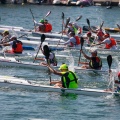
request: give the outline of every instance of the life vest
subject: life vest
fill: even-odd
[[[102,41],[104,40],[103,35],[105,34],[101,31],[102,30],[98,31],[97,35],[99,40]]]
[[[44,24],[42,26],[41,24],[38,28],[38,31],[41,32],[45,32],[45,28],[46,28]]]
[[[92,57],[92,61],[91,59],[89,63],[90,68],[95,69],[100,69],[102,66],[102,62],[100,58],[101,57]]]
[[[50,65],[51,63],[53,66],[57,66],[57,60],[54,53],[50,52],[53,56],[54,57],[50,59],[49,57],[48,61]],[[45,58],[46,58],[46,57],[45,56]]]
[[[77,36],[74,37],[76,41],[75,44],[71,42],[70,41],[70,46],[74,47],[72,46],[77,45],[81,44],[80,43],[80,38]]]
[[[48,24],[45,24],[45,32],[51,32],[52,28],[52,25],[50,23],[46,23]]]
[[[72,71],[67,71],[69,72],[64,73],[61,78],[62,83],[62,87],[67,88],[78,88],[78,85],[77,80],[78,80],[76,76]]]
[[[110,38],[111,43],[110,44],[106,44],[105,48],[108,49],[109,49],[113,46],[117,44],[114,38]]]
[[[15,53],[22,53],[23,49],[22,44],[22,42],[18,40],[14,40],[13,43],[12,47],[12,51]]]

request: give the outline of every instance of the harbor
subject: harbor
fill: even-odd
[[[47,5],[54,5],[69,6],[90,6],[94,5],[92,6],[96,5],[107,6],[109,5],[114,6],[119,6],[120,4],[120,0],[0,0],[1,4],[23,4],[21,5],[26,4],[32,4]]]

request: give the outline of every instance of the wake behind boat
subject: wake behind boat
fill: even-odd
[[[60,88],[56,88],[53,86],[47,85],[43,85],[35,82],[27,81],[29,80],[19,79],[15,77],[4,76],[0,76],[0,87],[5,88],[17,89],[17,88],[25,90],[39,91],[43,92],[41,91],[47,92],[51,92],[66,93],[72,93],[80,95],[96,96],[101,97],[99,96],[115,95],[119,96],[120,94],[116,92],[107,91],[105,90],[97,89],[81,88],[76,89]]]

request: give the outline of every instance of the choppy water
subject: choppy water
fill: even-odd
[[[120,98],[115,97],[111,96],[103,97],[94,97],[79,95],[71,95],[65,96],[58,93],[44,92],[25,91],[17,89],[17,90],[6,89],[0,88],[0,119],[3,120],[60,120],[67,120],[65,119],[72,120],[109,120],[107,119],[114,120],[119,119],[120,102]],[[29,29],[33,29],[32,17],[29,9],[31,8],[35,17],[36,21],[44,17],[49,10],[52,12],[48,19],[53,25],[53,31],[61,31],[62,27],[61,22],[62,22],[61,17],[61,13],[64,12],[66,18],[70,17],[73,22],[79,15],[83,15],[83,17],[78,23],[81,25],[87,25],[86,18],[89,18],[91,25],[99,25],[104,20],[104,26],[116,27],[116,23],[120,23],[120,11],[118,7],[113,7],[113,9],[107,9],[104,7],[96,6],[80,8],[81,7],[65,7],[61,6],[27,5],[22,6],[20,5],[0,5],[0,15],[1,19],[0,24],[17,26],[21,26]],[[17,68],[12,68],[0,67],[0,75],[6,75],[15,76],[20,78],[24,78],[28,80],[35,80],[44,84],[49,84],[49,78],[46,72],[38,70],[27,69]],[[107,88],[107,75],[102,74],[90,73],[77,73],[80,82],[79,86],[94,87]],[[104,64],[104,68],[108,69],[108,67],[105,58],[103,62]],[[113,67],[117,67],[117,63],[113,63]],[[78,60],[78,58],[75,59],[75,65]],[[52,76],[52,78],[60,78],[52,75]]]

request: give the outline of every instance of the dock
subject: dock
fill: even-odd
[[[96,4],[103,6],[111,5],[114,6],[118,6],[120,4],[120,0],[93,0],[94,5],[98,5]]]

